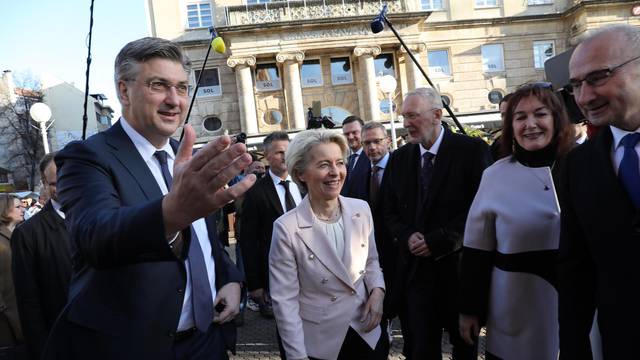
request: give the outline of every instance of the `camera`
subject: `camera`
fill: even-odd
[[[312,106],[308,108],[308,114],[307,112],[308,122],[307,129],[316,129],[324,127],[328,129],[332,129],[335,125],[331,116],[321,116],[321,101],[313,101]]]
[[[240,143],[246,144],[247,134],[242,132],[234,135],[229,135],[231,138],[231,144]]]

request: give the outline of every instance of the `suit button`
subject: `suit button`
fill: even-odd
[[[314,254],[310,254],[308,258],[311,260],[313,260],[315,258]]]
[[[360,270],[359,273],[360,274],[362,275],[363,274],[367,271],[364,270]]]
[[[169,331],[167,335],[169,338],[173,338],[175,335],[176,334],[172,331]]]
[[[364,242],[363,244],[362,242],[361,247],[365,247],[366,246]]]
[[[355,295],[356,293],[356,292],[352,290],[351,293],[351,295]]]
[[[183,294],[184,293],[184,289],[181,289],[181,288],[177,290],[178,294]]]
[[[326,284],[328,281],[329,280],[325,278],[324,277],[321,281],[322,284]]]
[[[336,296],[332,296],[330,300],[333,302],[337,300],[337,297]]]

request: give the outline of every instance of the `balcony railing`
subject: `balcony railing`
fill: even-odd
[[[378,14],[385,3],[389,6],[389,13],[407,12],[406,0],[383,1],[379,0],[289,0],[266,3],[225,7],[227,26],[273,23],[291,21],[346,17]]]

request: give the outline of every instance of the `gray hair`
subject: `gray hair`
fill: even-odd
[[[623,43],[625,44],[624,49],[625,49],[637,52],[640,50],[640,29],[636,26],[625,24],[616,24],[612,25],[607,25],[589,32],[580,40],[579,44],[586,44],[599,37],[613,33],[622,37]]]
[[[383,133],[386,137],[387,131],[383,124],[380,123],[375,121],[371,121],[366,123],[365,124],[362,128],[361,134],[363,134],[367,131],[377,129],[381,129]]]
[[[120,51],[115,60],[114,75],[115,84],[117,89],[119,80],[132,80],[137,77],[139,64],[155,58],[165,59],[173,61],[181,64],[185,72],[189,73],[191,69],[191,63],[187,56],[183,53],[180,47],[177,43],[165,39],[150,37],[146,37],[127,43]]]
[[[334,143],[338,145],[342,153],[342,157],[346,160],[348,149],[347,142],[341,134],[336,133],[326,130],[319,129],[315,130],[306,130],[298,133],[291,142],[285,154],[285,161],[287,169],[293,180],[298,186],[308,192],[306,184],[298,177],[306,169],[309,164],[311,151],[316,145],[323,144]]]
[[[419,96],[423,98],[427,103],[431,104],[431,108],[441,109],[444,107],[441,96],[437,90],[433,88],[428,88],[425,87],[421,88],[417,88],[413,90],[409,91],[405,97],[406,98],[410,96]]]

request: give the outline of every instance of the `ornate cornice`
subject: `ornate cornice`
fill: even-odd
[[[276,61],[279,63],[283,63],[287,61],[295,61],[300,63],[304,60],[305,56],[304,52],[300,51],[288,51],[286,52],[281,52],[276,55]]]
[[[240,65],[255,66],[256,62],[256,58],[253,56],[230,56],[227,60],[227,65],[232,68],[234,68],[238,65]]]
[[[419,43],[413,43],[407,44],[407,45],[412,52],[416,52],[420,53],[425,51],[427,47],[426,44],[427,43],[421,42]],[[401,46],[400,49],[402,53],[406,53],[407,52],[404,47]]]
[[[354,48],[353,52],[356,57],[359,57],[365,55],[378,56],[381,52],[381,48],[378,46],[358,46]]]

